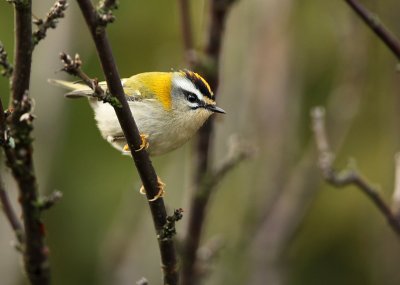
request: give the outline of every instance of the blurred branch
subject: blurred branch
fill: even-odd
[[[203,192],[204,196],[208,197],[210,192],[224,179],[226,175],[236,167],[243,161],[251,157],[255,152],[254,147],[243,143],[239,141],[236,137],[232,137],[229,143],[228,152],[227,156],[221,165],[207,176],[204,177],[204,181],[202,182]]]
[[[46,37],[47,30],[51,28],[55,29],[58,23],[59,19],[65,17],[64,13],[68,6],[67,1],[65,0],[57,0],[53,6],[50,10],[45,19],[35,19],[32,23],[36,24],[38,29],[33,33],[33,44],[36,45],[43,39]]]
[[[392,52],[396,56],[399,61],[400,59],[400,43],[399,39],[394,36],[381,22],[377,16],[373,14],[369,11],[356,0],[344,0],[358,15],[364,22],[367,25],[371,28],[374,32],[385,44]]]
[[[179,4],[180,12],[181,28],[183,43],[184,50],[186,61],[189,66],[193,66],[196,62],[197,60],[195,54],[193,41],[192,30],[192,25],[190,13],[190,5],[189,0],[178,0]]]
[[[198,275],[195,271],[196,257],[200,242],[204,222],[206,214],[205,212],[213,187],[207,188],[205,181],[210,172],[211,159],[210,157],[212,141],[213,124],[214,120],[211,117],[199,131],[196,140],[196,163],[194,169],[194,193],[190,205],[189,219],[184,242],[183,247],[182,280],[182,285],[196,284],[199,280]],[[204,51],[204,57],[201,61],[199,60],[194,64],[190,63],[193,69],[201,71],[210,85],[216,96],[218,91],[219,81],[219,62],[221,46],[225,25],[226,17],[235,0],[210,0],[210,21]],[[182,19],[182,23],[190,20]],[[182,18],[184,16],[182,11]]]
[[[204,245],[199,248],[197,256],[198,260],[196,268],[199,278],[204,278],[212,272],[214,268],[215,262],[219,255],[222,250],[226,244],[225,240],[219,236],[216,236],[207,241],[206,241]]]
[[[395,156],[395,176],[394,189],[392,201],[392,207],[394,214],[399,221],[400,221],[400,153],[397,153]]]
[[[400,236],[400,221],[398,221],[388,205],[381,196],[378,190],[367,181],[357,170],[351,169],[346,169],[338,173],[333,167],[334,156],[330,149],[329,143],[327,138],[325,126],[325,110],[321,107],[316,107],[311,112],[313,130],[319,157],[319,166],[326,181],[336,187],[344,187],[349,185],[353,185],[360,189],[374,204],[378,209],[386,218],[388,222],[396,234]]]
[[[145,150],[137,152],[135,150],[140,148],[141,142],[141,138],[137,127],[125,97],[125,95],[109,42],[106,33],[105,29],[98,29],[103,25],[99,20],[99,16],[92,4],[90,0],[77,0],[80,8],[94,40],[106,79],[109,92],[120,102],[121,106],[113,106],[130,149],[132,156],[146,192],[148,200],[150,200],[157,195],[159,191],[158,184],[158,179],[149,157]],[[151,211],[158,241],[161,255],[164,283],[172,285],[178,283],[178,273],[176,253],[173,240],[171,238],[165,239],[159,239],[167,220],[167,214],[163,199],[160,198],[152,202],[149,201],[149,206]],[[112,3],[109,0],[104,3]]]
[[[2,43],[1,41],[0,44],[0,65],[2,68],[1,75],[5,77],[11,77],[13,70],[13,68],[11,64],[9,63],[8,58],[7,52],[6,52]]]
[[[226,175],[243,161],[251,156],[254,152],[253,148],[243,144],[240,144],[236,141],[231,143],[227,157],[221,165],[215,170],[209,172],[203,176],[203,181],[197,186],[199,191],[194,193],[194,200],[197,202],[192,206],[191,211],[190,222],[193,228],[188,228],[192,231],[186,233],[187,235],[183,245],[183,254],[184,258],[193,258],[193,264],[190,272],[185,271],[181,272],[188,275],[182,275],[182,284],[196,284],[204,274],[194,268],[200,268],[203,266],[197,266],[198,258],[198,249],[200,242],[202,226],[206,215],[206,209],[213,191]],[[184,259],[183,270],[186,268],[185,265],[188,259]],[[197,248],[187,247],[189,246],[193,246],[195,244]],[[193,250],[192,252],[188,252],[187,250]],[[183,283],[185,281],[193,283]]]

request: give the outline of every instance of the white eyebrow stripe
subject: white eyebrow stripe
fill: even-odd
[[[191,81],[185,78],[179,77],[175,79],[175,81],[177,86],[182,89],[192,93],[196,95],[200,101],[203,101],[204,99],[202,94],[201,93],[194,85]]]

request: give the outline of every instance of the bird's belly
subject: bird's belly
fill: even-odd
[[[181,146],[190,139],[205,121],[193,124],[190,118],[180,118],[171,114],[171,113],[160,108],[155,109],[152,105],[140,103],[140,108],[131,103],[130,107],[140,133],[146,135],[149,145],[147,150],[150,155],[160,155],[173,150]],[[103,137],[109,141],[114,147],[122,151],[127,141],[123,138],[123,133],[114,110],[110,105],[99,102],[95,109],[95,117],[99,129]],[[110,138],[116,138],[120,138],[112,141]]]

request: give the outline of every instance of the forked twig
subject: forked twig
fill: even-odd
[[[400,222],[380,194],[378,189],[372,185],[355,169],[346,169],[340,172],[338,172],[333,168],[334,156],[331,150],[327,137],[325,126],[325,110],[321,107],[316,107],[311,111],[312,125],[315,140],[317,147],[319,160],[318,164],[326,181],[336,187],[344,187],[350,185],[354,185],[364,193],[374,204],[385,217],[396,234],[400,236]]]

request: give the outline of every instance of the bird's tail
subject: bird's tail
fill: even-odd
[[[65,94],[65,97],[70,98],[75,98],[90,97],[93,95],[93,91],[89,87],[85,85],[80,83],[76,83],[62,80],[54,79],[48,79],[48,82],[52,85],[64,88],[65,89],[72,91]]]

